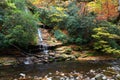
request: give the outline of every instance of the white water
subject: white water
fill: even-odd
[[[27,64],[32,64],[32,61],[30,57],[27,57],[24,62],[24,64],[29,65]]]
[[[40,29],[38,29],[38,34],[39,40],[39,44],[43,46],[43,52],[44,54],[48,54],[48,48],[47,43],[46,45],[43,41],[42,34]]]
[[[42,30],[38,29],[38,33],[39,41],[42,42],[43,41],[41,33],[41,31]]]
[[[47,44],[44,44],[43,47],[43,52],[46,54],[48,54],[48,48]]]

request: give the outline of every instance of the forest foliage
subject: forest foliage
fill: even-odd
[[[0,2],[1,7],[2,5],[1,9],[4,10],[0,13],[2,13],[1,16],[1,22],[0,37],[1,35],[0,39],[1,37],[0,42],[1,42],[0,45],[3,45],[4,48],[4,46],[6,47],[12,44],[14,44],[22,47],[22,46],[26,47],[30,44],[35,43],[36,34],[37,28],[37,24],[38,20],[36,15],[35,14],[33,15],[29,10],[26,5],[27,5],[27,2],[25,0],[19,1],[21,0],[2,0],[2,2]]]
[[[2,0],[0,3],[1,8],[0,9],[0,45],[5,46],[3,47],[8,46],[11,44],[15,44],[19,46],[22,46],[26,47],[31,44],[35,44],[36,43],[36,39],[37,33],[36,34],[38,24],[37,23],[39,22],[46,26],[52,30],[52,34],[59,40],[60,40],[64,43],[71,44],[75,44],[80,46],[83,45],[87,45],[89,48],[106,53],[116,54],[120,54],[120,22],[118,18],[120,13],[118,11],[118,4],[117,0],[94,0],[87,2],[79,2],[71,0]]]

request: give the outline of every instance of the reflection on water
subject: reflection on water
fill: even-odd
[[[60,72],[65,74],[68,75],[68,73],[74,72],[78,73],[77,72],[84,75],[91,77],[92,77],[91,73],[98,73],[111,72],[111,71],[115,73],[119,73],[120,69],[119,61],[83,61],[81,62],[75,61],[73,62],[64,62],[54,63],[48,64],[32,65],[24,65],[8,66],[0,67],[0,80],[9,80],[7,79],[11,80],[10,79],[12,80],[14,78],[18,78],[20,73],[22,73],[32,76],[40,76],[42,77],[48,74],[52,74],[50,75],[52,76],[56,75],[56,72]]]

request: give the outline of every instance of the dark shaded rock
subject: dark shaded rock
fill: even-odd
[[[75,51],[81,51],[82,49],[82,47],[80,46],[74,46],[71,48]]]
[[[78,53],[73,55],[77,58],[81,56],[80,53]]]
[[[51,56],[55,56],[55,53],[51,52],[48,54]]]

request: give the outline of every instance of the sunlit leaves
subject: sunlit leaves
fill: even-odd
[[[64,10],[64,8],[60,7],[54,7],[52,6],[47,9],[39,9],[40,19],[40,20],[42,23],[51,27],[58,26],[64,19],[65,17],[66,19],[67,15]]]
[[[102,51],[106,53],[119,54],[120,54],[120,49],[119,51],[120,47],[120,44],[116,42],[118,41],[116,40],[120,40],[120,35],[119,34],[115,34],[114,30],[112,28],[112,30],[110,29],[114,26],[109,26],[111,27],[102,27],[94,28],[93,31],[95,32],[92,36],[96,41],[94,43],[94,49]],[[117,26],[116,29],[118,29]],[[119,30],[120,32],[120,29]]]
[[[118,7],[117,9],[118,4],[118,0],[95,0],[95,1],[88,3],[87,7],[88,5],[88,9],[90,12],[94,12],[97,13],[97,19],[100,20],[105,20],[113,18],[117,16],[118,14]]]

